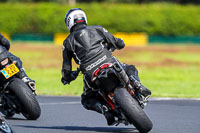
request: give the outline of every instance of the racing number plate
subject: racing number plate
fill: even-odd
[[[1,71],[1,72],[5,77],[7,79],[11,77],[17,73],[19,72],[19,70],[15,64],[14,63],[8,66],[2,70]]]

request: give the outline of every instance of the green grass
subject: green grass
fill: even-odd
[[[200,97],[200,84],[199,80],[200,78],[200,74],[199,76],[200,71],[199,67],[163,67],[161,68],[151,68],[153,69],[145,68],[141,69],[140,77],[143,84],[147,86],[148,88],[152,90],[153,93],[152,96],[157,97]]]
[[[154,51],[144,47],[139,51],[120,51],[116,56],[121,62],[125,62],[129,64],[135,64],[139,71],[139,75],[142,83],[148,88],[152,91],[152,97],[175,97],[196,98],[200,98],[200,50],[200,46],[196,46],[194,49],[190,49],[184,46],[171,46],[170,51],[168,46],[161,47],[161,51],[154,49],[161,46],[153,46]],[[69,84],[71,85],[62,85],[61,80],[61,64],[62,60],[61,55],[61,51],[53,52],[48,50],[49,46],[48,45],[40,47],[42,50],[38,50],[38,49],[27,52],[26,49],[20,51],[21,44],[20,47],[16,44],[17,49],[14,49],[14,53],[20,57],[23,61],[26,71],[29,76],[36,81],[38,95],[75,95],[80,96],[83,90],[83,80],[81,75],[74,81]],[[38,46],[31,45],[33,48]],[[174,51],[172,50],[176,47]],[[46,52],[43,50],[44,48]],[[12,46],[15,47],[15,45]]]
[[[200,59],[198,55],[197,54],[197,53],[182,52],[181,52],[178,54],[169,53],[165,54],[165,57],[172,58],[175,60],[180,61],[186,62],[189,63],[196,63],[200,61]]]
[[[155,97],[188,97],[186,98],[195,97],[200,97],[200,81],[199,83],[200,75],[199,77],[200,69],[197,67],[192,67],[178,68],[174,67],[170,68],[166,67],[160,68],[152,68],[138,67],[141,81],[145,86],[152,90],[152,96]],[[61,80],[61,76],[60,69],[30,69],[26,72],[36,81],[37,87],[37,93],[40,95],[81,95],[83,88],[83,82],[82,75],[81,75],[74,81],[69,84],[71,85],[62,85]]]
[[[131,61],[138,62],[147,62],[145,63],[150,62],[156,62],[161,60],[163,60],[159,58],[155,58],[154,59],[155,55],[154,53],[150,51],[151,52],[143,51],[145,52],[133,53],[135,52],[131,53],[128,53],[127,56],[117,56],[119,60],[123,61],[124,62],[133,62]]]
[[[82,92],[83,88],[82,77],[81,75],[74,81],[69,84],[71,85],[66,85],[64,86],[61,82],[61,73],[60,69],[55,69],[49,68],[51,69],[29,69],[28,68],[27,73],[30,77],[36,81],[37,89],[37,94],[42,95],[80,95]]]

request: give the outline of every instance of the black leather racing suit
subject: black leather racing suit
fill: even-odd
[[[8,51],[10,48],[10,44],[8,40],[0,33],[0,45],[4,46]]]
[[[63,47],[63,55],[62,76],[67,80],[71,82],[70,77],[72,70],[72,65],[71,61],[73,57],[76,63],[80,65],[81,70],[84,75],[84,92],[82,95],[82,102],[83,106],[87,109],[94,110],[98,112],[101,112],[94,106],[97,102],[93,89],[93,85],[91,81],[91,77],[94,70],[103,64],[103,63],[112,62],[113,57],[111,52],[107,49],[121,49],[125,46],[124,42],[120,39],[115,37],[111,34],[104,28],[100,26],[87,26],[83,24],[79,25],[76,25],[70,35],[64,40]],[[124,64],[124,68],[128,75],[132,74],[137,76],[135,77],[139,80],[138,76],[138,72],[134,65],[130,65]]]
[[[0,45],[5,47],[7,51],[7,55],[15,61],[16,61],[16,65],[20,68],[21,73],[18,74],[19,78],[23,78],[23,77],[27,76],[25,72],[23,67],[22,66],[22,61],[20,60],[21,59],[9,52],[10,46],[10,44],[8,40],[0,33]]]
[[[107,47],[111,48],[112,47],[119,49],[123,48],[125,46],[123,41],[120,39],[116,38],[105,29],[103,27],[99,26],[87,26],[83,24],[75,26],[78,28],[72,28],[74,29],[72,33],[64,40],[63,47],[63,61],[62,72],[70,72],[72,69],[71,61],[73,56],[76,63],[79,64],[81,69],[84,74],[89,73],[93,70],[98,67],[98,65],[92,66],[89,65],[93,63],[104,56],[107,55],[107,59],[111,58],[111,54],[112,54],[108,49]],[[105,45],[107,42],[107,46]]]

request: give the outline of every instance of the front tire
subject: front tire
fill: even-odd
[[[35,96],[31,90],[21,79],[15,78],[14,78],[8,86],[7,88],[15,94],[16,98],[20,104],[20,107],[22,111],[22,113],[26,118],[30,120],[34,120],[38,119],[41,113],[41,110],[38,102]]]
[[[126,89],[122,88],[119,88],[114,91],[114,94],[116,102],[121,108],[126,117],[129,119],[130,123],[132,123],[140,132],[145,133],[149,132],[152,129],[153,125],[151,121],[139,105],[137,101],[130,95]]]

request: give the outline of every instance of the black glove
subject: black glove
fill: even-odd
[[[80,69],[77,69],[77,71],[73,71],[69,72],[69,71],[64,73],[63,77],[61,79],[61,83],[62,81],[63,85],[70,84],[70,82],[76,79],[80,71]]]
[[[61,81],[63,84],[64,85],[69,84],[71,82],[70,79],[71,71],[68,71],[64,69],[62,69],[62,76]]]
[[[72,80],[75,80],[79,74],[80,70],[79,69],[76,71],[72,71],[71,76]]]
[[[115,44],[116,45],[110,44],[107,45],[107,49],[112,52],[116,50],[114,49],[118,49],[119,50],[124,48],[125,46],[124,42],[121,38],[117,38],[117,40]]]
[[[116,48],[112,45],[110,43],[109,45],[108,43],[107,48],[110,52],[114,52]]]
[[[66,79],[62,77],[61,80],[61,81],[63,84],[64,85],[68,84],[72,81],[66,80]]]
[[[118,38],[116,44],[116,48],[119,50],[125,47],[124,41],[120,38]]]

